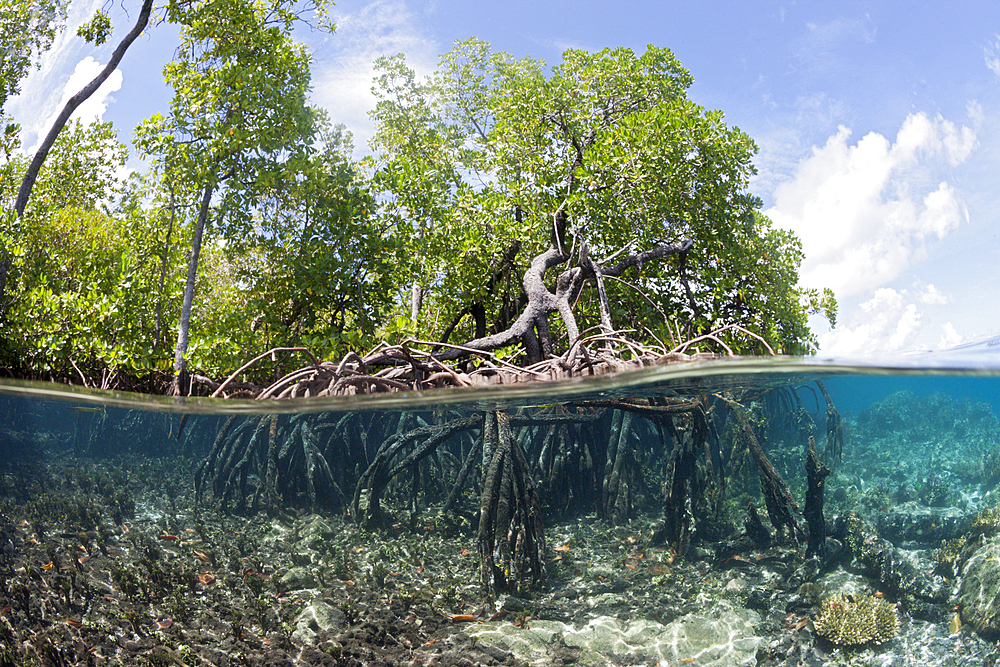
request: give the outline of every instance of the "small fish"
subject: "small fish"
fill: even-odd
[[[89,561],[91,559],[91,555],[87,555],[77,559],[77,562],[82,565]]]
[[[463,548],[460,553],[461,556],[469,556],[471,552],[467,549],[465,549]]]
[[[125,535],[129,534],[130,530],[127,524],[123,523],[120,527],[122,534]]]
[[[197,532],[194,529],[186,528],[185,528],[185,532],[193,534]]]
[[[46,570],[50,570],[54,568],[54,562],[51,561],[41,566],[41,569]]]
[[[163,533],[159,535],[159,540],[172,541],[179,541],[180,538],[178,536],[171,534]]]
[[[74,406],[66,408],[80,412],[93,413],[98,414],[102,414],[105,412],[103,408],[97,407],[90,407]]]
[[[167,618],[163,620],[155,622],[154,625],[157,630],[163,630],[171,627],[173,623],[172,618]]]
[[[84,625],[81,621],[71,618],[67,618],[65,622],[68,625],[74,627],[81,627]]]
[[[211,558],[206,552],[198,550],[194,550],[194,555],[200,560],[206,562],[210,562]]]
[[[872,595],[876,598],[884,598],[884,593],[881,591],[877,591]]]
[[[216,580],[216,576],[210,573],[202,573],[197,575],[198,581],[204,585],[208,585],[213,583]]]
[[[12,606],[10,605],[6,605],[1,608],[0,609],[0,614],[7,614],[11,612],[12,610]]]
[[[554,551],[561,552],[569,552],[570,550],[570,546],[571,545],[568,544],[557,547],[554,548]]]
[[[442,615],[449,619],[453,622],[472,622],[476,620],[476,616],[472,614],[461,614],[455,615],[444,612],[438,612]]]
[[[16,525],[19,527],[26,527],[30,525],[28,521],[26,520],[22,520]]]

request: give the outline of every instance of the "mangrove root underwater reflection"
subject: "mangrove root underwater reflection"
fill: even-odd
[[[512,432],[509,415],[503,411],[487,414],[483,430],[484,450],[492,452],[484,481],[480,504],[480,518],[477,537],[480,557],[481,580],[491,600],[497,592],[522,592],[531,587],[545,585],[544,546],[545,542],[542,527],[542,512],[531,473],[523,452]]]
[[[803,513],[809,529],[806,557],[816,556],[823,557],[827,554],[825,541],[826,533],[825,518],[823,512],[825,480],[832,472],[828,467],[821,462],[815,448],[815,440],[811,435],[808,440],[805,465],[807,474],[807,484],[806,499]]]
[[[468,414],[447,410],[383,413],[357,411],[335,414],[232,416],[222,424],[195,476],[196,502],[216,502],[224,511],[242,514],[302,509],[341,513],[366,529],[399,531],[422,526],[476,536],[481,562],[480,578],[489,595],[527,590],[545,584],[544,520],[591,514],[615,526],[661,509],[663,520],[652,536],[654,543],[668,543],[676,556],[683,556],[693,541],[727,539],[755,491],[742,476],[753,474],[739,459],[744,454],[751,460],[771,525],[797,543],[799,538],[798,507],[764,448],[776,448],[774,424],[786,424],[783,437],[792,441],[802,436],[801,411],[788,393],[777,402],[760,393],[741,396],[742,403],[730,395],[649,397],[642,399],[606,399]],[[822,485],[810,477],[805,521],[820,541],[823,507],[813,494]],[[756,540],[769,543],[770,535],[757,520]],[[773,453],[787,458],[788,446]],[[810,550],[820,549],[819,542],[810,541]],[[735,492],[739,502],[726,501]]]

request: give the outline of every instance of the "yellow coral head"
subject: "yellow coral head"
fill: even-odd
[[[882,599],[872,596],[843,593],[839,593],[822,599],[817,615],[814,619],[814,625],[817,633],[835,643],[843,645],[856,645],[870,642],[881,644],[898,635],[898,619],[895,612],[895,605]]]

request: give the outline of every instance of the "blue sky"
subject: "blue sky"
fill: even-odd
[[[776,224],[794,230],[804,242],[803,285],[834,288],[840,303],[840,321],[832,331],[819,318],[813,322],[824,355],[875,356],[943,348],[1000,333],[1000,187],[997,182],[1000,147],[1000,9],[995,2],[541,2],[468,3],[451,0],[345,0],[334,7],[337,33],[300,32],[314,53],[314,101],[354,132],[360,147],[370,135],[371,62],[380,55],[405,52],[416,71],[427,74],[455,40],[475,36],[491,42],[495,49],[556,63],[564,49],[627,46],[642,52],[648,43],[670,48],[696,79],[688,95],[702,106],[724,110],[728,124],[738,126],[758,142],[757,175],[752,187]],[[79,115],[113,120],[125,140],[140,119],[166,108],[170,95],[159,73],[174,51],[175,36],[168,25],[152,27],[130,50],[117,74]],[[70,31],[5,109],[22,124],[25,144],[33,145],[63,96],[71,94],[108,58],[112,46],[91,50]],[[103,1],[73,0],[70,24],[83,20]],[[117,3],[113,8],[117,41],[129,22]]]

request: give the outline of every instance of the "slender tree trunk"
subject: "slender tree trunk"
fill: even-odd
[[[174,395],[180,395],[186,374],[186,361],[185,357],[189,341],[189,331],[190,317],[197,275],[197,268],[204,228],[208,217],[210,202],[215,186],[211,184],[206,186],[200,208],[192,243],[185,291],[178,333],[177,345],[175,350],[173,391]]]
[[[146,27],[152,8],[153,0],[145,0],[135,25],[114,51],[108,63],[98,75],[82,89],[68,100],[35,155],[24,176],[15,205],[18,216],[22,215],[38,173],[47,155],[58,135],[75,110],[97,90],[117,67],[128,48]]]
[[[423,291],[421,286],[418,280],[414,280],[411,291],[411,319],[415,324],[419,317],[419,313],[422,305]]]
[[[154,352],[158,350],[161,342],[162,328],[162,312],[164,287],[170,251],[170,245],[173,227],[175,223],[176,214],[176,210],[173,184],[170,187],[170,218],[164,246],[164,253],[161,268],[156,312],[155,329],[153,347]]]
[[[24,175],[15,204],[15,208],[18,218],[22,217],[28,200],[39,171],[57,137],[76,109],[96,91],[117,67],[126,51],[147,26],[154,0],[144,0],[142,7],[135,25],[120,43],[113,53],[108,63],[96,77],[82,89],[68,100],[41,144]],[[7,251],[4,247],[0,252],[0,308],[3,308],[10,258]]]

